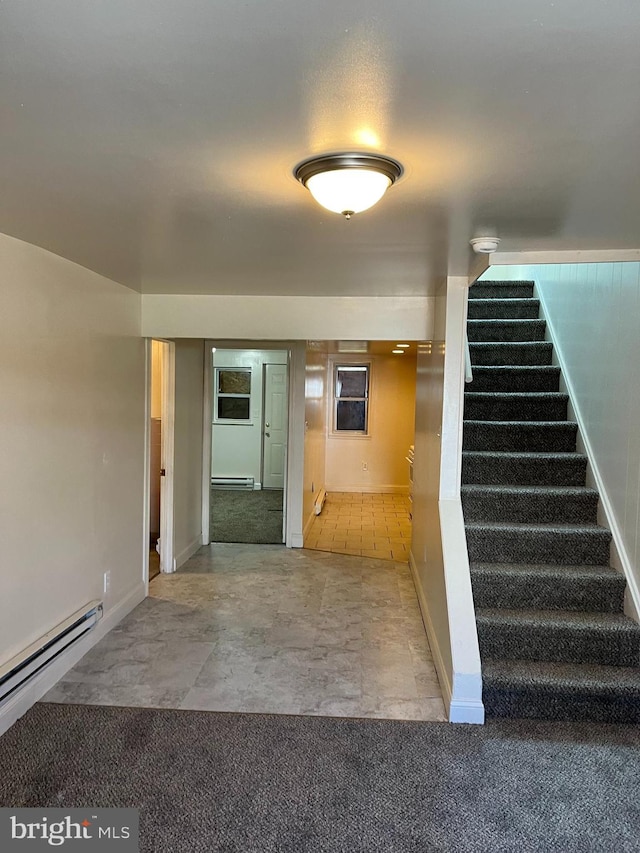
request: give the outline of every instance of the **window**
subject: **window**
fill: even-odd
[[[368,434],[368,414],[370,366],[361,364],[337,364],[334,369],[334,432],[343,432],[358,433],[364,435]]]
[[[216,421],[226,421],[241,422],[250,420],[251,382],[251,368],[215,368],[216,415]]]

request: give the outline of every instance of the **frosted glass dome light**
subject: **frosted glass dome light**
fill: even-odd
[[[378,202],[387,190],[402,174],[402,166],[395,161],[378,155],[362,154],[341,154],[309,159],[298,165],[294,172],[295,178],[307,187],[317,202],[330,211],[342,214],[348,219],[354,214],[368,209]]]

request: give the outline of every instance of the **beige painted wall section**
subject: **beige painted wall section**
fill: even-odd
[[[305,375],[305,420],[303,516],[305,527],[314,519],[314,503],[320,492],[325,486],[326,439],[326,428],[327,354],[319,350],[307,344]]]
[[[432,337],[435,297],[321,297],[177,295],[144,294],[142,298],[143,334],[148,337],[171,337],[272,340],[423,340]]]
[[[104,599],[106,612],[133,595],[143,596],[143,549],[145,381],[145,346],[140,334],[140,296],[130,290],[37,247],[0,234],[0,273],[2,277],[2,310],[0,314],[0,369],[2,441],[0,445],[0,539],[2,546],[0,577],[0,662],[9,659],[92,599]],[[103,596],[103,573],[111,572],[110,594]]]
[[[162,413],[162,344],[154,339],[151,343],[151,357],[152,361],[151,372],[151,418],[156,419],[161,419]]]
[[[174,445],[174,549],[177,567],[183,564],[201,544],[202,530],[203,404],[204,374],[204,340],[178,340],[175,345],[175,422]]]
[[[406,458],[410,445],[414,443],[416,359],[407,355],[358,357],[330,356],[328,367],[328,397],[332,402],[333,367],[338,363],[371,363],[369,422],[369,436],[332,435],[333,404],[329,403],[327,415],[326,486],[328,491],[383,492],[408,493],[409,470]]]

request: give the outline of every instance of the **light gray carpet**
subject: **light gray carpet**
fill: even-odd
[[[282,530],[283,520],[283,490],[230,490],[212,489],[210,507],[211,529],[211,538],[212,542],[258,544],[281,544],[283,540]]]
[[[554,851],[570,853],[640,851],[640,808],[637,794],[640,775],[640,727],[506,720],[479,727],[392,721],[253,715],[38,704],[0,739],[0,806],[139,807],[141,812],[141,851],[208,853],[455,853]]]

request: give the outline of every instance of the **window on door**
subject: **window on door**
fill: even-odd
[[[333,433],[346,433],[368,435],[369,406],[370,364],[335,364],[334,369],[334,404]]]

